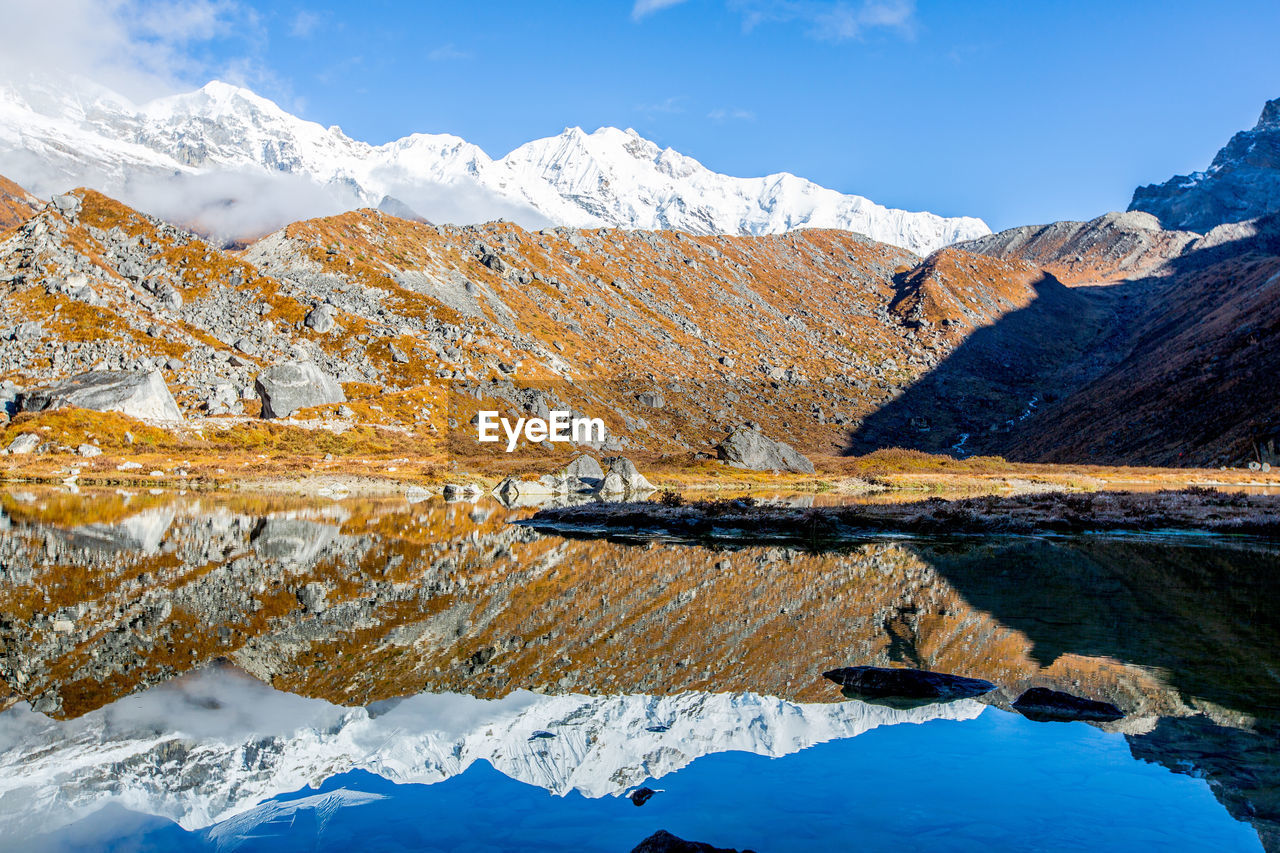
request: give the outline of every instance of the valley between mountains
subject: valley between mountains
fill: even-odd
[[[1200,231],[1172,230],[1143,210],[1007,231],[945,246],[925,256],[845,230],[811,228],[754,236],[562,226],[531,231],[509,222],[440,226],[370,208],[296,222],[243,246],[225,248],[86,187],[44,201],[7,180],[0,185],[0,398],[5,406],[1,470],[9,477],[105,479],[184,476],[213,483],[324,471],[438,479],[549,470],[569,459],[572,447],[526,444],[510,457],[475,444],[473,422],[480,408],[533,416],[562,408],[605,420],[610,438],[594,452],[629,455],[673,476],[724,482],[756,476],[714,458],[727,433],[745,425],[812,458],[818,480],[945,468],[954,475],[1040,476],[1045,462],[1077,466],[1239,467],[1276,461],[1280,230],[1264,199],[1243,212],[1256,215]],[[149,376],[164,405],[127,414],[66,406],[39,391],[91,370]],[[259,378],[282,365],[305,365],[305,383],[330,390],[268,405]],[[1253,132],[1271,139],[1274,101]],[[1063,469],[1063,481],[1094,474]]]

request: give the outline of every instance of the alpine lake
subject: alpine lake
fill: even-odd
[[[648,850],[1280,850],[1280,545],[1260,539],[1195,535],[869,537],[816,548],[744,540],[709,546],[655,536],[567,537],[534,529],[531,507],[508,507],[489,497],[464,500],[31,488],[0,489],[0,849],[19,851],[630,851],[649,838]],[[994,689],[945,701],[909,701],[844,690],[823,673],[858,666],[910,668],[986,680]],[[1013,703],[1035,686],[1113,704],[1124,716],[1110,721],[1051,721],[1018,712]],[[650,837],[660,830],[703,848]]]

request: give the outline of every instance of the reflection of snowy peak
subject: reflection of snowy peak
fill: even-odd
[[[845,195],[786,173],[757,178],[736,178],[712,172],[693,159],[644,139],[633,130],[566,128],[560,135],[527,143],[498,161],[459,137],[443,134],[414,134],[378,147],[349,138],[339,129],[300,119],[250,91],[215,81],[198,90],[135,106],[120,96],[87,83],[66,84],[37,79],[19,86],[0,86],[0,170],[37,192],[59,191],[75,184],[88,184],[162,217],[218,227],[218,211],[237,206],[252,228],[268,231],[291,219],[325,215],[356,206],[386,206],[414,210],[437,221],[469,222],[505,217],[530,225],[682,230],[695,233],[765,234],[805,227],[844,228],[921,253],[990,232],[981,220],[888,209],[857,195]]]
[[[399,783],[435,783],[460,774],[477,760],[487,761],[505,776],[563,795],[574,790],[592,798],[619,794],[645,780],[676,771],[700,756],[732,750],[779,757],[828,740],[852,737],[885,724],[976,717],[985,706],[973,701],[902,711],[856,702],[805,705],[752,694],[682,694],[674,696],[542,696],[521,692],[493,702],[460,695],[423,695],[351,710],[277,691],[233,671],[213,669],[136,695],[72,721],[58,722],[23,708],[0,714],[0,825],[13,834],[55,830],[111,803],[137,812],[161,814],[192,830],[227,820],[268,799],[358,768]]]

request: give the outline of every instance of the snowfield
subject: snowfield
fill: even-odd
[[[0,85],[0,172],[40,195],[89,185],[156,215],[227,237],[257,236],[296,219],[327,215],[360,206],[404,213],[405,207],[432,221],[466,224],[506,217],[529,228],[551,225],[585,228],[672,229],[698,234],[772,235],[800,228],[841,228],[924,255],[945,245],[991,233],[981,219],[890,209],[857,195],[842,194],[785,172],[751,179],[717,174],[691,158],[642,138],[635,130],[567,128],[557,136],[528,142],[497,161],[459,136],[417,133],[376,147],[291,114],[252,91],[215,81],[196,91],[138,104],[89,82],[33,78],[21,85]]]

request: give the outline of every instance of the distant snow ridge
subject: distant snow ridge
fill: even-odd
[[[381,206],[396,213],[410,209],[434,221],[463,224],[504,217],[528,226],[614,227],[748,235],[781,233],[803,227],[846,229],[923,254],[951,243],[991,233],[980,219],[889,209],[860,196],[842,194],[786,173],[757,178],[736,178],[712,172],[693,159],[640,137],[634,130],[568,128],[557,136],[526,143],[497,161],[458,136],[418,133],[377,147],[349,138],[340,129],[302,120],[249,90],[214,81],[199,90],[135,106],[119,95],[82,80],[71,84],[36,77],[19,85],[0,86],[0,171],[41,194],[79,183],[94,186],[157,215],[215,229],[235,225],[265,233],[292,219],[328,214],[358,206]]]
[[[358,768],[398,783],[436,783],[460,774],[481,759],[509,777],[563,795],[575,790],[588,797],[615,796],[642,782],[674,772],[701,756],[733,750],[778,757],[827,741],[856,736],[881,725],[977,717],[986,706],[969,700],[902,711],[855,701],[827,704],[799,704],[761,695],[687,693],[674,696],[541,696],[523,691],[495,701],[454,694],[425,694],[352,710],[280,692],[233,670],[215,668],[157,687],[71,721],[59,722],[21,707],[0,714],[0,842],[69,825],[109,804],[171,819],[190,830],[218,825],[209,832],[224,840],[280,813],[271,804],[249,815],[261,802]]]

